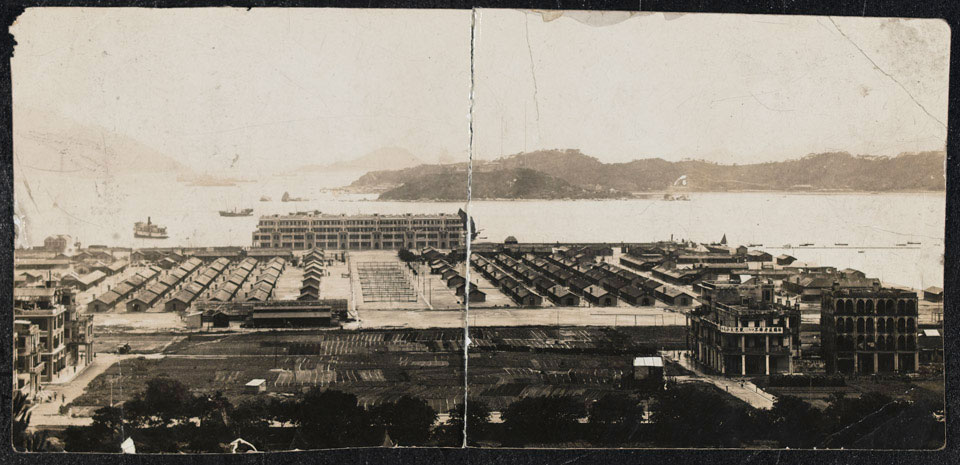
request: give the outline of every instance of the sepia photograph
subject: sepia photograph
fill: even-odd
[[[13,153],[12,374],[12,447],[23,453],[228,454],[353,448],[716,449],[938,450],[946,445],[944,310],[950,26],[938,19],[597,11],[284,8],[108,8],[32,7],[10,25]]]

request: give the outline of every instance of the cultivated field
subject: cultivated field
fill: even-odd
[[[317,385],[354,393],[368,406],[409,394],[426,399],[438,412],[446,412],[462,399],[464,386],[462,332],[458,329],[424,330],[296,331],[225,333],[193,335],[180,338],[163,349],[163,353],[117,363],[90,383],[85,393],[71,404],[78,407],[108,405],[111,394],[116,401],[142,391],[149,379],[164,375],[181,381],[196,392],[222,392],[235,402],[256,394],[245,392],[244,384],[259,377],[267,381],[267,395],[289,395]],[[619,387],[624,377],[632,376],[633,356],[682,347],[683,327],[595,328],[561,328],[529,327],[525,328],[475,328],[471,333],[471,390],[497,408],[522,396],[553,394],[577,394],[589,399]]]

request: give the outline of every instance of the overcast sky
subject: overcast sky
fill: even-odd
[[[540,14],[509,10],[482,10],[477,24],[475,126],[477,157],[486,158],[542,148],[576,148],[608,162],[650,157],[708,159],[728,164],[795,158],[811,152],[834,151],[883,155],[944,148],[947,105],[949,28],[941,21],[729,15],[604,15],[605,27],[566,17],[545,21]],[[178,10],[49,8],[27,10],[12,28],[18,43],[13,61],[15,131],[30,130],[17,120],[18,111],[38,113],[126,136],[200,171],[217,171],[239,159],[246,171],[261,172],[354,158],[384,146],[400,146],[427,159],[446,154],[464,158],[468,151],[471,11],[291,9],[196,9]]]
[[[442,155],[465,156],[469,151],[470,11],[297,9],[154,9],[32,8],[19,17],[12,30],[18,43],[13,61],[14,109],[38,111],[123,134],[199,170],[212,171],[228,166],[236,156],[248,171],[287,169],[305,164],[356,158],[380,147],[397,146],[427,157]]]
[[[642,15],[629,18],[605,13],[602,28],[566,16],[546,22],[539,13],[481,9],[476,54],[476,147],[479,157],[492,157],[541,148],[578,148],[607,162],[649,157],[670,159],[699,158],[728,163],[745,163],[799,157],[811,152],[836,151],[891,156],[904,151],[937,150],[945,148],[948,81],[949,27],[939,20],[917,20],[731,15]]]

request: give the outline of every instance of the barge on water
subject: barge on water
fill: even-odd
[[[223,217],[241,217],[252,216],[253,210],[252,208],[245,208],[241,210],[234,209],[232,210],[220,210],[219,215]]]

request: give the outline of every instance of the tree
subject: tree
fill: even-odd
[[[120,444],[125,439],[122,434],[123,414],[121,408],[108,406],[95,410],[91,425],[86,427],[70,426],[63,433],[64,446],[67,451],[74,452],[102,452],[113,453],[120,452]]]
[[[490,423],[490,408],[480,400],[469,400],[467,406],[467,413],[468,445],[474,446],[479,444],[482,440],[489,438],[491,434]],[[464,429],[464,413],[463,404],[458,404],[449,412],[450,418],[436,430],[436,438],[439,445],[451,447],[459,447],[463,445]]]
[[[672,384],[655,397],[656,402],[652,405],[652,419],[655,424],[656,442],[658,446],[674,447],[736,447],[741,445],[742,439],[751,437],[756,431],[756,418],[751,415],[746,405],[735,404],[732,400],[710,387],[687,384]]]
[[[406,262],[412,262],[418,260],[418,256],[409,250],[405,248],[398,249],[398,257],[401,261]]]
[[[591,406],[589,419],[592,442],[599,444],[611,444],[638,441],[642,434],[645,408],[636,398],[629,395],[620,393],[613,393],[605,396],[597,401]]]
[[[369,440],[370,421],[365,411],[359,404],[355,395],[333,390],[322,390],[316,386],[306,392],[299,404],[299,410],[297,414],[297,421],[303,438],[310,447],[323,448],[343,447],[365,445]]]
[[[586,410],[581,401],[571,397],[527,397],[514,402],[502,412],[505,434],[503,441],[505,445],[520,445],[531,443],[548,444],[569,441],[577,438],[579,431],[577,427],[579,419],[586,415]]]
[[[31,416],[29,411],[30,405],[26,395],[19,391],[15,391],[13,399],[13,418],[12,429],[13,445],[16,450],[21,451],[32,451],[30,438],[30,434],[26,431],[29,425]]]
[[[232,433],[236,437],[242,438],[252,443],[260,449],[264,449],[264,445],[270,426],[269,419],[277,414],[271,411],[270,406],[262,397],[257,397],[242,402],[232,409],[229,414],[230,421],[229,426]]]
[[[31,417],[30,409],[31,404],[26,395],[19,391],[14,391],[12,415],[12,441],[14,449],[18,451],[31,452],[50,452],[63,451],[55,443],[55,439],[50,436],[49,432],[45,431],[28,432],[27,429],[29,425]]]
[[[445,258],[447,262],[452,264],[464,262],[466,259],[466,255],[465,251],[452,250],[447,254],[446,254]]]
[[[823,412],[799,398],[792,396],[779,396],[772,409],[764,414],[767,420],[768,432],[781,446],[793,448],[811,448],[817,446],[824,436]]]
[[[190,442],[191,450],[202,452],[219,452],[223,449],[222,445],[232,440],[230,429],[227,424],[229,420],[228,412],[232,410],[232,404],[218,391],[212,395],[206,395],[195,398],[191,409],[193,416],[199,419],[199,424]]]
[[[185,385],[179,381],[164,377],[159,377],[148,380],[146,390],[140,393],[125,404],[129,416],[140,424],[151,426],[168,426],[175,420],[184,420],[193,415],[189,408],[194,404],[194,399]]]
[[[399,445],[423,445],[430,439],[433,426],[437,418],[437,412],[423,400],[404,395],[395,402],[382,404],[374,409],[371,413],[376,424],[384,427],[394,442]]]
[[[830,448],[850,447],[864,435],[868,434],[904,410],[906,404],[900,401],[896,401],[882,393],[868,392],[857,398],[847,398],[841,393],[836,393],[833,397],[829,406],[823,411],[830,433],[822,442],[822,446]]]
[[[824,411],[824,415],[832,422],[832,429],[836,431],[858,422],[862,420],[865,416],[872,414],[893,401],[890,397],[878,392],[869,392],[855,398],[849,398],[845,396],[843,392],[837,392],[833,396],[829,405]]]

